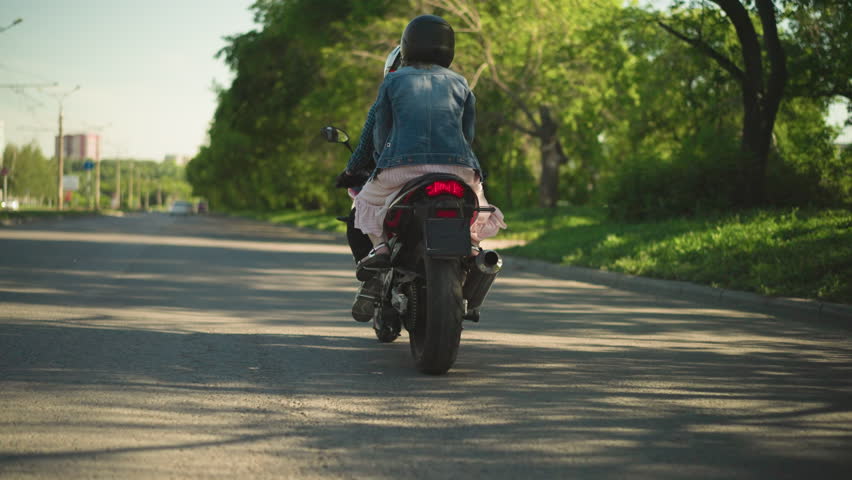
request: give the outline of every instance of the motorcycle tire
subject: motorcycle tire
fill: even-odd
[[[463,272],[461,262],[456,259],[431,259],[426,261],[426,296],[416,323],[414,330],[409,332],[411,352],[418,370],[424,373],[438,375],[446,373],[453,365],[457,356],[462,328],[463,304],[462,290]]]

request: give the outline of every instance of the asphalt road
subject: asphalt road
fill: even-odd
[[[348,312],[356,284],[347,247],[333,237],[250,221],[208,217],[177,218],[153,214],[46,222],[0,229],[0,478],[380,478],[566,478],[593,479],[852,478],[852,347],[848,327],[640,294],[548,277],[507,263],[478,324],[466,324],[458,361],[446,377],[423,376],[413,368],[405,335],[392,344],[378,344],[369,326],[352,321]]]

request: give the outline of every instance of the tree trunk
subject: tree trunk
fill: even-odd
[[[742,51],[744,68],[739,79],[741,84],[744,110],[741,146],[743,154],[739,177],[741,196],[738,200],[742,206],[755,206],[764,203],[766,198],[765,185],[766,172],[775,120],[787,79],[786,58],[778,36],[775,8],[771,0],[756,0],[756,4],[763,29],[763,39],[769,65],[769,73],[768,80],[764,81],[764,69],[760,41],[749,14],[744,5],[739,0],[714,0],[724,11],[735,27]]]
[[[723,10],[735,28],[742,52],[743,69],[699,37],[690,37],[661,22],[657,22],[663,29],[694,47],[712,59],[740,83],[743,103],[743,119],[741,145],[742,155],[737,182],[739,197],[735,199],[741,206],[758,206],[766,201],[765,178],[775,121],[787,80],[786,57],[778,36],[775,7],[772,0],[754,0],[762,26],[762,37],[768,64],[765,70],[759,36],[752,21],[751,15],[741,0],[711,0]]]
[[[744,111],[741,144],[743,158],[741,159],[738,179],[740,196],[737,200],[741,206],[753,206],[762,202],[765,190],[764,183],[765,171],[768,155],[768,149],[763,147],[766,136],[762,109],[760,104],[759,93],[753,86],[746,85],[749,79],[745,79],[742,92]]]
[[[555,207],[559,198],[559,169],[566,161],[558,135],[558,126],[547,106],[540,106],[541,126],[538,133],[541,152],[541,168],[539,206],[544,207]]]

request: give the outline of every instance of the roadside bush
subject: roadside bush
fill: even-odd
[[[739,146],[731,142],[732,135],[720,135],[715,132],[702,132],[686,142],[668,159],[661,159],[653,155],[637,155],[620,167],[602,186],[604,202],[611,217],[620,219],[635,220],[720,211],[732,207],[738,190],[737,167],[740,153]]]
[[[721,135],[714,132],[702,132],[683,143],[667,160],[654,155],[635,155],[604,183],[603,200],[611,217],[624,220],[635,220],[709,214],[726,211],[737,206],[738,192],[751,186],[742,183],[738,174],[741,156],[736,131]],[[833,132],[824,125],[817,125],[811,129],[795,128],[783,124],[779,127],[775,148],[768,161],[765,180],[765,207],[790,207],[843,208],[852,204],[852,152],[838,149],[832,142]]]
[[[823,120],[827,106],[824,101],[800,98],[794,98],[783,103],[775,130],[775,150],[769,160],[767,171],[767,201],[769,205],[781,207],[796,206],[835,207],[849,206],[852,202],[852,151],[841,149],[833,143],[839,132],[839,128],[828,125]]]

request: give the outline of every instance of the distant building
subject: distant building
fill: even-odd
[[[76,160],[91,159],[96,161],[100,161],[100,135],[93,133],[84,133],[80,134],[63,135],[63,157],[67,160]],[[58,157],[60,141],[58,135],[55,138],[55,149],[54,156]]]
[[[164,158],[164,162],[175,162],[179,166],[185,166],[192,158],[186,155],[171,154],[167,154]]]

